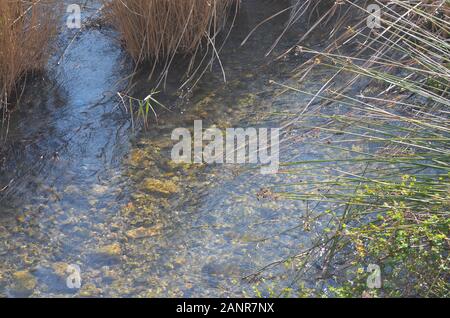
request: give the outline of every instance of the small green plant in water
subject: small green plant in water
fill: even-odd
[[[129,111],[131,120],[132,126],[133,131],[135,131],[136,125],[136,121],[139,120],[141,121],[145,129],[149,129],[149,116],[151,112],[154,116],[156,121],[158,121],[158,116],[154,106],[159,106],[163,108],[168,110],[168,108],[166,107],[155,98],[160,92],[153,89],[152,90],[149,95],[147,95],[144,99],[140,99],[119,93],[118,94],[125,108]],[[125,99],[128,99],[128,103],[125,102]]]

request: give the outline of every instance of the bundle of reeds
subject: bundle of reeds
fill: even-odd
[[[18,81],[24,77],[29,71],[39,70],[44,66],[49,54],[48,49],[50,41],[56,30],[55,11],[53,10],[54,0],[0,0],[0,110],[5,110],[8,104],[8,95],[15,91]]]
[[[383,271],[383,289],[368,290],[367,275],[360,275],[356,265],[350,281],[335,265],[333,276],[340,277],[337,287],[331,286],[332,296],[449,297],[449,248],[450,201],[448,194],[450,190],[450,121],[449,117],[450,97],[450,6],[447,0],[387,1],[348,0],[332,2],[325,0],[300,0],[293,15],[297,18],[310,13],[309,9],[321,2],[328,4],[327,10],[312,27],[323,27],[331,20],[330,44],[324,48],[295,47],[301,54],[311,54],[312,58],[298,67],[294,75],[301,83],[314,68],[328,69],[330,73],[319,90],[310,92],[280,83],[275,83],[284,88],[311,96],[310,106],[322,105],[324,109],[334,104],[348,110],[345,115],[322,113],[316,117],[329,119],[325,127],[308,127],[346,136],[341,140],[333,140],[330,147],[331,151],[342,150],[350,155],[346,158],[341,154],[329,159],[330,170],[344,172],[337,177],[331,176],[326,182],[313,180],[308,185],[321,189],[320,193],[292,190],[279,194],[280,198],[331,202],[335,225],[328,240],[320,248],[322,254],[326,249],[323,273],[331,271],[332,263],[345,257],[348,264],[361,265],[369,261],[379,265]],[[290,170],[294,166],[299,167],[298,173],[306,173],[300,169],[307,164],[324,165],[324,159],[289,163]],[[351,149],[345,150],[349,141],[355,142]],[[347,166],[341,168],[336,161],[346,162]],[[376,12],[369,10],[369,4],[375,5]],[[378,18],[378,25],[371,23]],[[347,80],[340,80],[351,73]],[[323,184],[331,186],[324,190]]]
[[[113,24],[120,32],[127,49],[135,61],[152,60],[156,62],[163,59],[168,59],[176,53],[194,53],[202,43],[209,45],[214,43],[215,37],[224,27],[229,7],[234,3],[238,3],[238,0],[118,0],[106,1],[107,14]]]

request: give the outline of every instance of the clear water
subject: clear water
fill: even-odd
[[[286,7],[288,1],[244,1],[232,33],[220,55],[227,77],[225,84],[218,66],[208,71],[188,97],[180,98],[176,89],[183,62],[176,63],[169,75],[166,90],[156,97],[172,110],[158,109],[159,121],[152,120],[149,129],[136,135],[131,128],[130,118],[116,97],[116,92],[125,88],[126,78],[133,70],[114,33],[108,29],[91,26],[78,33],[62,30],[58,45],[64,47],[70,44],[63,57],[55,56],[49,67],[53,72],[47,78],[35,80],[29,85],[11,125],[0,172],[0,255],[0,295],[9,297],[26,296],[106,296],[146,297],[167,296],[233,296],[252,295],[255,282],[243,279],[264,266],[305,248],[322,235],[322,222],[316,222],[306,230],[305,218],[320,212],[323,207],[302,201],[287,201],[259,197],[258,193],[267,186],[325,177],[329,172],[324,168],[307,170],[308,174],[282,174],[266,176],[246,165],[175,165],[170,160],[172,130],[177,127],[192,127],[194,119],[203,119],[204,126],[231,127],[277,127],[285,122],[276,112],[297,112],[307,104],[309,97],[298,93],[281,93],[269,80],[283,81],[292,76],[291,71],[306,57],[291,55],[275,62],[274,58],[293,45],[306,28],[301,23],[286,34],[284,39],[268,58],[265,54],[283,30],[288,16],[282,15],[261,26],[244,46],[239,45],[257,23]],[[282,146],[281,161],[318,159],[334,155],[312,141],[322,138],[310,131]],[[263,273],[265,280],[275,284],[295,281],[295,270],[280,266]],[[82,286],[80,290],[66,288],[67,264],[78,264],[81,270]],[[133,96],[146,96],[152,88],[144,70],[134,78]],[[170,195],[148,190],[153,178],[177,188]],[[314,92],[323,82],[323,75],[315,72],[303,86]],[[301,278],[309,286],[315,286],[316,277]],[[326,35],[317,33],[310,40],[320,43]],[[135,230],[145,228],[144,236]],[[309,267],[319,266],[311,259]]]

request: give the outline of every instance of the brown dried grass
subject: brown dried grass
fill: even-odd
[[[49,56],[49,47],[50,41],[56,30],[55,12],[52,6],[55,4],[54,0],[0,0],[0,111],[7,109],[9,98],[11,94],[17,91],[19,82],[25,75],[31,71],[41,70],[44,66]]]
[[[186,54],[195,53],[203,43],[207,46],[214,46],[217,34],[224,28],[229,9],[232,4],[238,4],[240,0],[118,0],[106,1],[106,9],[107,15],[114,26],[121,33],[125,46],[136,63],[148,60],[158,62],[162,60],[166,60],[166,65],[170,65],[171,60],[175,54]]]

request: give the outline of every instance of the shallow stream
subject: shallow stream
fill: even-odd
[[[311,170],[308,176],[293,174],[262,175],[252,165],[194,165],[172,163],[170,156],[172,147],[171,132],[176,127],[192,128],[194,120],[203,120],[204,127],[278,127],[284,123],[274,114],[302,110],[309,101],[309,96],[289,92],[282,94],[269,81],[285,81],[304,57],[291,54],[277,61],[273,59],[292,46],[306,28],[301,23],[287,33],[271,55],[265,55],[284,28],[288,17],[282,14],[261,26],[243,47],[240,43],[259,22],[285,8],[288,1],[246,0],[243,4],[233,30],[220,55],[227,78],[226,84],[219,66],[207,72],[191,92],[180,97],[175,80],[183,67],[182,63],[173,67],[164,92],[156,96],[170,111],[157,107],[158,121],[152,118],[148,129],[138,133],[132,129],[130,116],[117,98],[116,92],[125,89],[126,79],[133,69],[113,30],[93,24],[80,31],[62,31],[57,46],[68,48],[50,62],[51,75],[31,81],[12,120],[5,155],[0,164],[0,295],[9,297],[26,296],[83,296],[140,296],[144,297],[171,296],[232,296],[253,295],[255,281],[243,279],[269,263],[280,260],[310,245],[315,238],[320,237],[323,224],[318,222],[306,227],[304,219],[321,210],[319,205],[310,205],[306,202],[278,200],[270,195],[261,196],[266,186],[300,181],[305,178],[323,178],[326,174],[324,169]],[[325,137],[313,131],[281,146],[280,161],[321,159],[332,155],[320,143]],[[296,272],[285,267],[264,273],[264,279],[270,283],[289,282]],[[144,97],[153,89],[145,74],[134,76],[131,96]],[[82,282],[81,289],[67,288],[68,264],[80,266]],[[303,84],[305,89],[315,92],[323,83],[324,77],[317,72]],[[327,35],[319,32],[309,38],[319,44]],[[315,277],[304,278],[304,284],[315,287]],[[95,1],[85,12],[96,12]]]

